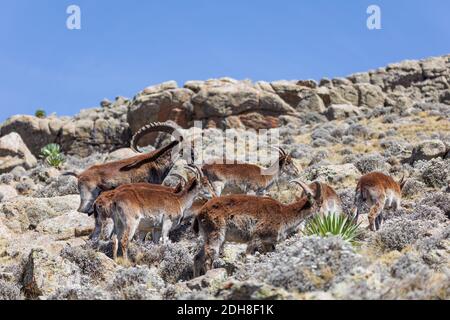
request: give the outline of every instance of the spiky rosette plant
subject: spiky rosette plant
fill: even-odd
[[[320,215],[316,215],[307,222],[303,233],[308,236],[316,235],[321,237],[338,236],[344,240],[349,242],[353,244],[358,244],[357,240],[361,233],[360,224],[356,223],[354,219],[348,215],[332,213],[324,216]]]
[[[55,168],[60,168],[64,161],[64,156],[62,155],[60,146],[57,144],[50,144],[41,149],[41,154],[42,158],[44,158],[48,165],[49,165]]]

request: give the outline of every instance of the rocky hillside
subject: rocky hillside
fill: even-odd
[[[131,99],[119,97],[114,102],[102,101],[99,108],[83,110],[73,118],[52,116],[41,118],[19,115],[9,119],[0,126],[0,299],[237,299],[242,298],[265,299],[450,299],[450,55],[418,61],[405,61],[376,70],[335,79],[266,82],[240,81],[229,79],[187,82],[181,89],[173,81],[147,88]],[[347,211],[351,209],[356,181],[361,175],[373,171],[381,171],[398,178],[407,171],[402,208],[396,212],[386,211],[386,221],[379,232],[364,231],[358,247],[337,238],[308,237],[298,234],[279,244],[275,252],[265,255],[245,256],[245,246],[227,243],[224,254],[213,271],[200,278],[192,279],[193,257],[199,248],[199,241],[187,225],[171,234],[172,244],[133,243],[130,248],[131,266],[112,262],[110,243],[91,244],[87,239],[94,226],[94,220],[76,211],[80,201],[76,178],[60,175],[66,171],[79,171],[95,164],[132,156],[133,152],[128,148],[132,134],[148,122],[173,120],[189,134],[194,120],[204,123],[205,148],[212,152],[223,129],[241,130],[279,127],[282,146],[292,154],[306,181],[321,180],[335,187]],[[40,157],[41,148],[50,143],[59,143],[66,158],[58,170],[50,166]],[[270,191],[271,196],[285,202],[291,201],[299,191],[287,186],[286,179]],[[362,215],[364,226],[368,215]]]

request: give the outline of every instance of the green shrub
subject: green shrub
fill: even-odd
[[[46,113],[45,110],[41,109],[39,109],[35,112],[35,116],[39,118],[44,118],[46,117]]]
[[[344,240],[349,242],[353,244],[357,244],[357,238],[361,235],[360,224],[358,224],[350,217],[344,214],[333,214],[335,213],[324,216],[316,215],[307,222],[303,233],[308,236],[316,235],[322,237],[335,236],[339,236]]]
[[[56,168],[60,168],[64,161],[64,157],[61,153],[61,149],[59,145],[57,144],[50,144],[41,149],[41,155],[49,165]]]

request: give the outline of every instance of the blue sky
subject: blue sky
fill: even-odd
[[[371,0],[338,1],[326,0],[303,1],[299,0],[229,0],[225,1],[197,0],[161,1],[147,0],[110,1],[104,0],[0,0],[0,122],[14,114],[32,114],[39,108],[62,115],[73,115],[83,108],[96,107],[103,98],[113,99],[119,95],[131,97],[146,86],[174,79],[181,85],[188,80],[199,80],[227,76],[239,79],[263,80],[302,79],[343,76],[360,71],[365,71],[405,59],[415,59],[450,53],[450,2],[446,0]],[[72,32],[66,28],[66,8],[71,4],[80,5],[82,13],[82,30]],[[382,30],[370,31],[366,28],[366,9],[371,4],[380,5],[382,12]]]

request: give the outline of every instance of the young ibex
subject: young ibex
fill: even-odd
[[[366,203],[369,205],[370,209],[368,216],[369,224],[369,229],[373,231],[379,230],[383,220],[382,210],[386,207],[393,207],[394,211],[400,207],[401,201],[401,191],[405,183],[405,175],[398,184],[392,177],[391,177],[379,172],[373,172],[361,177],[358,183],[355,194],[355,219],[357,220],[362,209],[363,204]]]
[[[181,136],[179,139],[160,149],[150,153],[140,155],[127,159],[94,166],[86,170],[80,174],[70,174],[78,177],[78,186],[81,198],[81,202],[78,211],[92,215],[94,212],[93,204],[96,199],[102,192],[114,189],[121,185],[125,184],[146,182],[157,184],[161,184],[174,166],[172,155],[178,151],[178,146],[182,140]],[[136,133],[132,140],[132,145],[133,149],[137,150],[136,146],[140,138],[147,133],[160,131],[168,133],[172,133],[177,132],[175,128],[169,125],[161,123],[154,123],[145,127]]]
[[[112,204],[116,194],[123,191],[130,191],[137,189],[153,190],[153,192],[168,192],[177,193],[181,192],[184,186],[188,182],[185,178],[177,174],[171,174],[171,176],[175,176],[179,178],[180,181],[175,188],[161,185],[145,183],[130,184],[126,184],[112,190],[101,193],[94,203],[95,228],[90,236],[90,240],[97,241],[100,237],[103,241],[109,239],[113,230],[114,222],[112,218]]]
[[[180,224],[194,200],[201,191],[207,191],[211,193],[212,189],[207,179],[203,176],[198,168],[185,167],[195,173],[195,178],[191,178],[180,193],[166,192],[156,192],[151,189],[144,188],[125,190],[116,193],[112,200],[112,214],[114,222],[113,241],[113,255],[116,260],[120,242],[123,258],[127,261],[127,249],[129,241],[132,239],[136,231],[153,232],[153,239],[161,239],[163,243],[169,242],[168,233]],[[161,237],[159,237],[159,229],[161,229]]]
[[[289,173],[298,176],[299,172],[292,159],[282,148],[276,148],[279,152],[279,158],[278,163],[273,164],[271,168],[267,169],[253,164],[241,164],[237,163],[231,164],[207,164],[203,165],[202,170],[203,174],[207,177],[213,186],[216,196],[220,196],[224,188],[228,186],[239,188],[246,193],[251,191],[258,195],[264,195],[267,190],[277,181],[281,173]],[[266,175],[262,173],[266,170],[268,172],[274,172]]]
[[[214,262],[222,251],[225,241],[242,242],[247,243],[247,253],[252,254],[258,251],[262,253],[274,250],[277,242],[284,239],[298,227],[301,222],[317,210],[317,204],[322,195],[322,186],[318,182],[314,190],[304,183],[299,181],[294,181],[304,189],[305,196],[292,204],[285,205],[269,197],[260,197],[249,195],[231,195],[213,199],[206,204],[195,219],[193,228],[195,232],[200,232],[204,242],[203,247],[194,260],[194,276],[199,276],[212,268]]]
[[[315,193],[317,191],[317,187],[320,183],[321,187],[321,198],[318,202],[318,206],[319,208],[317,213],[323,216],[326,216],[330,214],[338,214],[343,212],[342,207],[342,203],[340,198],[332,187],[327,184],[320,182],[315,182],[308,185]],[[302,197],[305,195],[303,190],[301,196]]]

